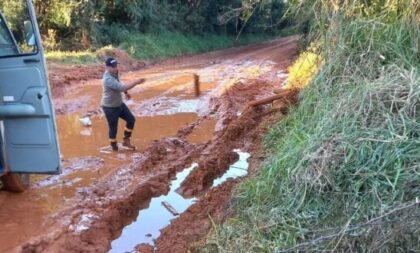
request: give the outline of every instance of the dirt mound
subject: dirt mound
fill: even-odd
[[[74,65],[66,65],[49,63],[48,66],[48,76],[52,94],[54,98],[59,98],[65,94],[67,88],[76,83],[80,84],[80,82],[89,80],[93,79],[97,79],[101,78],[103,71],[103,66],[95,65],[90,66]]]
[[[116,48],[103,48],[97,52],[97,57],[101,62],[105,62],[106,58],[108,57],[112,57],[118,60],[120,66],[122,71],[132,70],[137,69],[139,69],[146,66],[146,63],[142,61],[138,61],[132,58],[128,55],[128,53],[123,50]]]
[[[262,97],[268,96],[272,95],[275,88],[276,84],[265,80],[254,79],[250,80],[244,80],[234,83],[230,88],[226,90],[220,95],[216,93],[209,98],[209,102],[210,114],[214,114],[220,116],[216,126],[216,132],[223,128],[227,125],[234,119],[241,115],[243,111],[246,107],[250,101],[256,100]]]
[[[259,98],[273,94],[273,89],[275,88],[275,84],[274,84],[265,80],[254,79],[250,80],[242,80],[233,84],[229,89],[225,90],[222,94],[211,98],[211,103],[213,106],[213,113],[220,112],[220,113],[233,112],[241,112],[249,102],[255,100]]]
[[[200,200],[164,229],[156,243],[155,252],[170,252],[178,253],[188,252],[196,243],[200,244],[206,236],[212,225],[209,217],[216,223],[221,223],[230,213],[228,209],[232,191],[239,181],[237,180],[229,180],[219,187],[207,191],[211,186],[214,180],[223,174],[238,158],[236,153],[231,151],[235,148],[240,148],[254,154],[258,153],[263,134],[268,126],[272,123],[276,122],[291,105],[297,103],[298,91],[288,91],[283,93],[283,97],[277,100],[275,109],[268,106],[254,107],[250,107],[244,106],[246,99],[242,104],[246,109],[239,117],[232,119],[228,125],[214,138],[214,142],[210,144],[201,152],[202,158],[199,163],[199,167],[193,171],[184,181],[178,191],[186,197],[201,196]],[[253,167],[248,170],[252,173],[260,164],[259,157],[255,156],[250,159],[249,164]],[[221,103],[231,103],[226,98],[230,96],[228,91]],[[246,94],[249,91],[243,90]]]
[[[198,163],[199,167],[190,174],[185,180],[178,191],[180,194],[187,198],[194,196],[199,196],[204,193],[212,184],[215,179],[223,174],[238,158],[232,150],[246,146],[245,143],[251,143],[247,146],[257,143],[260,137],[257,128],[261,123],[265,116],[269,115],[272,111],[271,109],[253,108],[249,108],[240,117],[235,119],[229,118],[229,123],[225,131],[219,132],[215,138],[217,142],[210,144],[203,152],[206,156],[203,160]],[[284,99],[286,102],[282,103],[282,107],[276,109],[272,112],[287,112],[287,108],[296,100],[297,93],[287,95],[292,96]]]
[[[263,81],[255,80],[235,84],[229,89],[219,98],[212,100],[215,104],[213,113],[222,115],[218,123],[219,128],[224,130],[218,132],[215,137],[213,142],[206,147],[202,154],[206,156],[198,163],[199,167],[190,174],[185,180],[178,191],[180,194],[187,198],[194,196],[198,196],[205,192],[212,184],[214,179],[222,175],[238,158],[233,149],[245,146],[245,143],[252,146],[252,143],[257,143],[260,137],[257,128],[266,116],[274,112],[287,113],[287,109],[292,105],[297,103],[298,91],[285,91],[281,94],[276,95],[277,99],[273,101],[272,105],[250,106],[250,102],[260,97],[264,94],[272,93],[272,84]]]

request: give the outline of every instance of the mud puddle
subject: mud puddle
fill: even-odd
[[[104,117],[95,117],[91,118],[91,126],[86,127],[80,122],[81,116],[76,114],[67,116],[61,116],[57,117],[57,122],[62,154],[65,161],[65,167],[63,175],[50,177],[48,180],[44,180],[37,185],[41,187],[49,186],[53,188],[59,186],[67,198],[74,194],[78,188],[89,186],[92,182],[108,175],[124,164],[130,163],[141,158],[143,150],[153,141],[166,137],[172,137],[176,135],[178,130],[196,121],[199,117],[194,113],[178,113],[180,114],[144,117],[136,117],[136,123],[132,138],[132,143],[138,147],[136,151],[121,150],[118,152],[113,152],[106,150],[109,145],[107,134],[108,129],[106,121]],[[188,137],[189,143],[202,143],[210,140],[213,136],[215,124],[214,120],[208,119],[194,129],[194,130]],[[124,130],[124,122],[120,121],[118,133],[118,141],[122,142],[122,134]],[[92,164],[92,160],[97,161]]]
[[[251,156],[249,153],[243,152],[240,150],[234,150],[239,156],[239,160],[235,163],[229,167],[228,171],[221,177],[214,180],[213,184],[213,188],[218,186],[224,183],[225,182],[229,179],[234,179],[246,176],[248,173],[249,165],[248,160]]]
[[[112,242],[110,253],[132,252],[136,245],[142,244],[155,245],[155,240],[161,235],[160,231],[170,224],[171,221],[180,215],[190,207],[198,199],[194,198],[185,198],[180,195],[176,191],[185,179],[194,169],[198,167],[198,163],[194,163],[190,166],[176,175],[176,179],[171,182],[169,194],[152,199],[147,209],[141,210],[138,215],[137,220],[124,228],[120,237]],[[230,179],[236,179],[247,175],[249,164],[247,160],[251,155],[240,150],[234,150],[239,156],[239,160],[230,166],[227,172],[222,176],[214,181],[212,188],[215,188]]]
[[[77,114],[57,117],[57,125],[62,155],[64,159],[62,163],[63,171],[62,175],[46,176],[35,176],[31,184],[32,189],[21,195],[15,196],[9,193],[2,193],[0,201],[0,217],[3,227],[8,229],[0,231],[0,238],[10,238],[7,243],[0,242],[0,252],[9,252],[13,246],[23,242],[28,238],[40,231],[48,230],[44,225],[45,219],[62,208],[76,204],[74,196],[82,192],[93,184],[110,176],[121,167],[140,159],[146,146],[155,140],[165,137],[172,137],[176,135],[178,130],[196,121],[199,117],[194,113],[179,113],[181,114],[145,117],[137,117],[136,125],[132,142],[139,148],[138,152],[126,151],[108,154],[100,152],[101,147],[108,146],[107,127],[105,118],[97,116],[91,118],[92,126],[88,127],[83,126],[79,120],[81,116]],[[192,143],[205,143],[213,137],[215,122],[211,118],[196,127],[188,137],[188,141]],[[124,126],[121,121],[118,140],[121,141]],[[28,215],[27,210],[31,210],[31,215]],[[12,214],[13,219],[8,218]]]
[[[90,186],[92,182],[109,175],[119,167],[141,158],[141,154],[152,141],[167,137],[174,137],[179,130],[199,119],[197,112],[200,98],[195,97],[194,90],[194,78],[193,74],[196,69],[174,69],[163,73],[155,70],[124,72],[121,78],[124,81],[144,77],[148,80],[143,84],[130,91],[132,99],[125,102],[136,117],[136,123],[132,138],[132,143],[137,146],[137,152],[121,151],[117,153],[110,152],[107,148],[109,144],[108,139],[108,129],[106,121],[99,107],[102,89],[100,80],[91,80],[84,82],[69,93],[65,93],[61,99],[54,101],[58,112],[57,121],[61,152],[64,160],[64,167],[73,167],[67,160],[77,159],[82,160],[86,157],[98,157],[101,161],[94,166],[87,166],[82,170],[76,170],[72,173],[66,173],[60,177],[61,189],[65,189],[66,196],[70,196],[76,192],[78,188]],[[213,137],[216,121],[211,119],[207,119],[193,129],[192,133],[187,136],[187,141],[194,144],[207,142]],[[202,81],[202,95],[209,91],[216,85],[211,82],[212,77],[205,77]],[[120,121],[117,139],[121,143],[124,129],[124,121]],[[82,124],[86,118],[89,122],[90,126]]]
[[[241,114],[245,105],[249,102],[272,94],[272,88],[279,85],[283,77],[272,80],[272,75],[278,74],[278,68],[286,66],[295,53],[286,48],[281,50],[282,42],[261,47],[263,56],[251,47],[240,54],[236,51],[230,56],[220,56],[220,60],[209,61],[208,56],[202,58],[203,66],[192,65],[190,60],[181,69],[178,63],[144,70],[123,73],[121,80],[126,81],[141,77],[148,79],[146,83],[131,90],[132,100],[126,102],[137,118],[133,139],[134,144],[138,146],[139,152],[100,153],[100,149],[108,145],[107,126],[99,106],[101,94],[101,68],[97,73],[97,79],[83,80],[68,89],[63,89],[55,103],[58,114],[58,127],[63,158],[64,174],[39,181],[34,187],[15,201],[6,193],[0,195],[0,219],[7,230],[0,232],[0,252],[11,252],[14,247],[21,247],[17,252],[105,252],[109,250],[112,242],[113,252],[132,251],[138,243],[154,244],[156,252],[185,252],[198,238],[203,239],[210,229],[209,215],[219,224],[224,219],[231,193],[239,180],[228,179],[247,175],[246,153],[232,152],[236,147],[254,153],[253,146],[259,143],[259,130],[255,128],[270,108],[261,108],[255,113]],[[184,177],[187,183],[185,190],[197,198],[196,203],[191,199],[186,200],[174,192]],[[199,75],[202,93],[200,97],[195,97],[192,73]],[[175,174],[195,161],[201,165],[189,174]],[[163,198],[175,194],[167,201],[180,215],[175,217],[162,204]],[[87,115],[91,115],[92,127],[84,127],[79,120]],[[150,222],[130,231],[130,224],[138,214],[137,222]],[[281,61],[275,66],[270,60],[277,55]],[[120,248],[119,240],[127,240],[127,248]],[[122,140],[123,124],[121,120],[118,141]],[[252,173],[254,159],[250,159]],[[170,195],[161,196],[170,190]],[[167,221],[160,225],[160,219]],[[178,180],[171,181],[176,175]],[[31,209],[31,216],[26,211]]]
[[[104,117],[95,117],[91,118],[92,126],[86,127],[80,122],[81,116],[76,114],[69,116],[61,116],[57,117],[58,128],[62,154],[66,159],[84,156],[97,156],[100,152],[101,147],[109,145],[108,136],[108,127]],[[142,152],[152,141],[167,137],[175,136],[178,130],[196,121],[199,117],[194,113],[178,113],[180,114],[141,117],[136,117],[136,122],[132,137],[132,143],[136,145],[138,150]],[[211,139],[212,135],[211,124],[207,124],[204,130],[200,132],[200,136],[195,135],[191,136],[191,142],[199,142]],[[125,125],[125,121],[120,120],[117,139],[121,143]],[[118,155],[125,154],[126,153],[123,152]]]
[[[154,240],[158,238],[160,234],[160,230],[170,224],[170,221],[183,212],[194,203],[195,198],[187,199],[176,193],[176,189],[178,189],[183,181],[198,164],[193,163],[190,167],[181,172],[178,173],[175,180],[171,182],[170,190],[167,195],[152,199],[148,208],[139,212],[137,219],[135,222],[125,227],[120,237],[112,242],[110,253],[131,252],[138,243],[146,243],[154,246]],[[173,209],[169,211],[168,206]]]

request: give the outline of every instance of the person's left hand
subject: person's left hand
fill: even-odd
[[[126,100],[131,100],[131,95],[129,93],[125,93],[125,96]]]

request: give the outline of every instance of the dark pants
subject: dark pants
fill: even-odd
[[[108,123],[109,129],[109,139],[112,141],[116,141],[117,132],[118,128],[118,122],[119,118],[121,118],[126,121],[126,128],[124,134],[124,138],[129,138],[131,137],[131,133],[134,127],[135,123],[135,118],[127,106],[123,103],[120,107],[110,108],[112,107],[102,107],[106,117]]]

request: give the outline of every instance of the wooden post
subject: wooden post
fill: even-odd
[[[199,78],[200,79],[198,75],[196,74],[194,74],[194,82],[195,96],[198,97],[200,96],[200,82]]]
[[[249,103],[248,103],[247,107],[253,107],[261,105],[263,105],[271,103],[276,100],[282,99],[285,101],[284,102],[293,104],[297,103],[298,90],[283,90],[277,94],[269,97],[254,101],[252,101]]]

